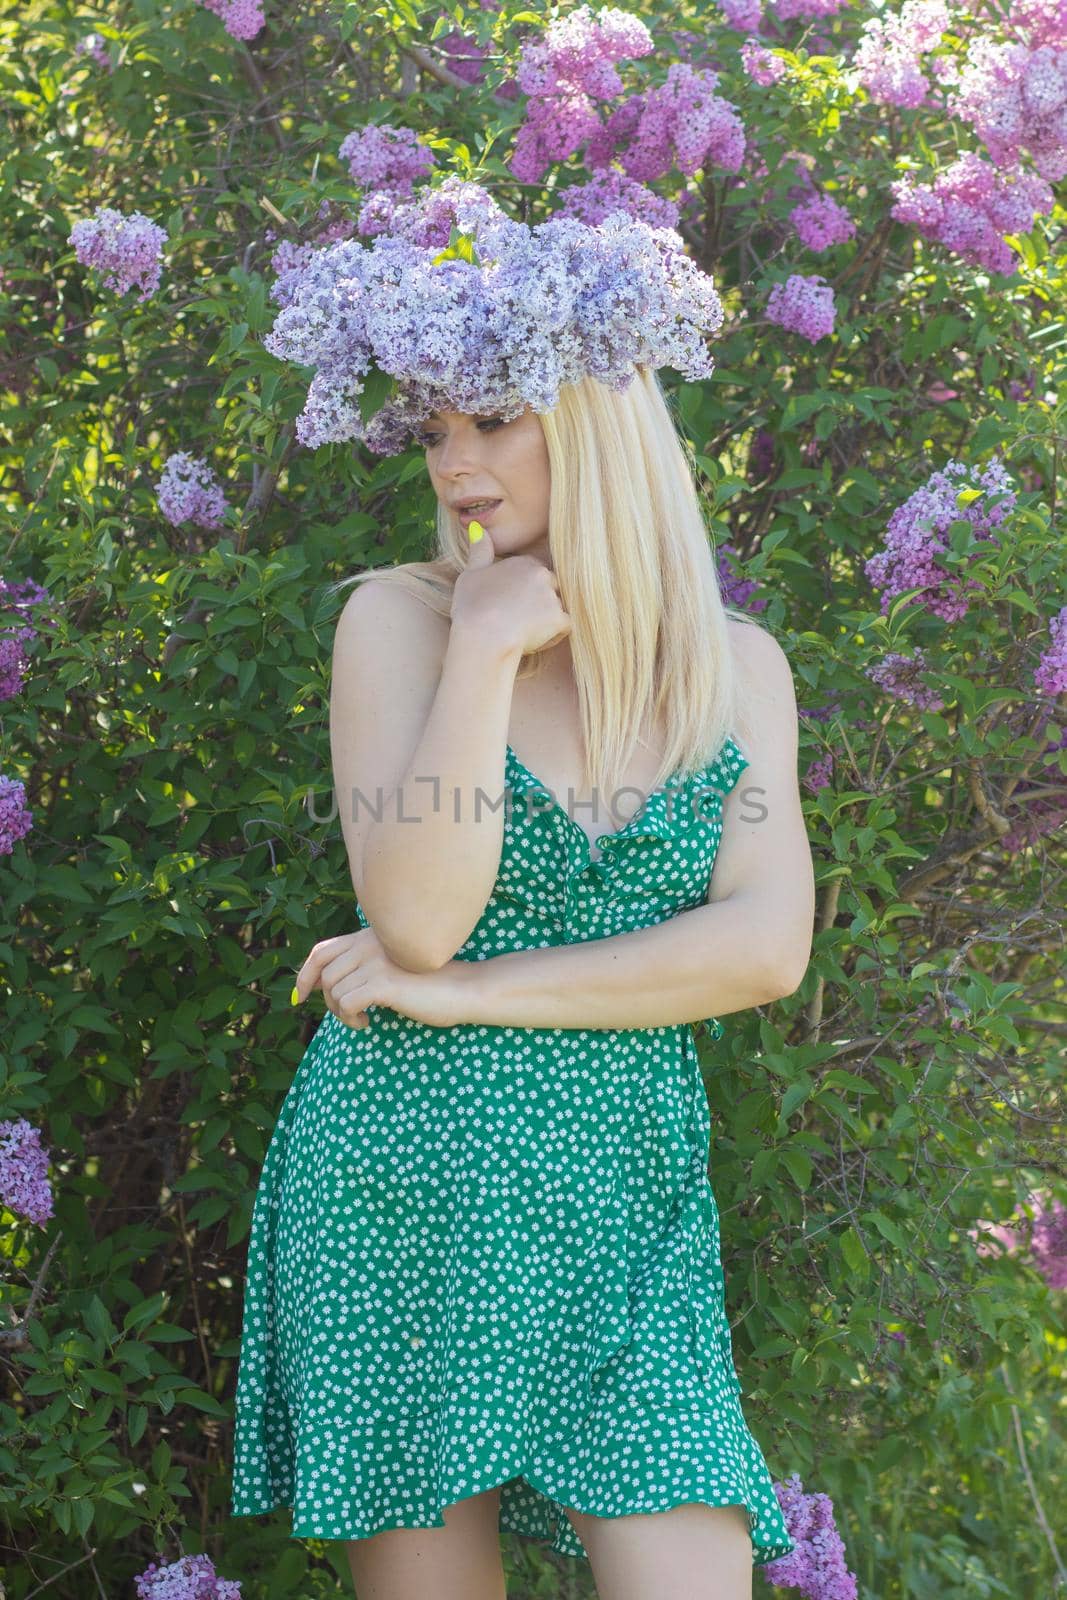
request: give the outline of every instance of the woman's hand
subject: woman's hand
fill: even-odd
[[[328,1009],[350,1028],[369,1026],[368,1008],[381,1005],[429,1026],[453,1026],[461,1020],[461,971],[471,964],[453,961],[432,972],[413,973],[395,963],[388,955],[371,927],[316,943],[297,974],[295,990],[296,1001],[303,1001],[316,988],[321,987]]]

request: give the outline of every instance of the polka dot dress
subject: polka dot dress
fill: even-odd
[[[293,1508],[292,1536],[355,1540],[389,1528],[443,1527],[442,1507],[502,1484],[499,1528],[548,1541],[559,1554],[587,1555],[563,1508],[609,1517],[698,1502],[746,1506],[757,1567],[794,1550],[764,1459],[743,1417],[725,1308],[716,1201],[707,1175],[711,1121],[690,1024],[619,1030],[426,1025],[376,1006],[365,1029],[352,1029],[328,1012],[299,1064],[267,1151],[252,1218],[237,1389],[232,1515]],[[722,829],[722,801],[748,762],[728,739],[715,762],[657,788],[622,829],[599,836],[595,860],[586,833],[507,747],[504,837],[498,876],[483,914],[457,960],[601,938],[651,925],[704,902]]]

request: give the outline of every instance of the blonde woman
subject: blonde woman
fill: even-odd
[[[814,880],[797,784],[797,714],[788,660],[768,632],[724,607],[691,469],[653,365],[640,363],[625,390],[585,377],[563,385],[552,409],[512,408],[512,416],[436,408],[415,429],[438,502],[437,559],[358,575],[336,626],[330,713],[333,772],[359,928],[316,945],[298,973],[298,999],[320,986],[329,1010],[300,1064],[265,1161],[250,1240],[238,1399],[233,1511],[240,1516],[291,1505],[294,1536],[345,1539],[357,1600],[501,1600],[505,1592],[499,1533],[513,1530],[590,1561],[600,1600],[749,1600],[753,1570],[794,1550],[762,1452],[744,1420],[725,1309],[717,1208],[709,1178],[710,1116],[690,1025],[778,1000],[799,987],[810,955]]]

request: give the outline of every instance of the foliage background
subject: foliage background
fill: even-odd
[[[248,1600],[351,1592],[340,1545],[288,1537],[289,1517],[228,1519],[229,1456],[247,1236],[258,1175],[282,1097],[323,1012],[321,996],[294,1013],[287,994],[310,944],[355,925],[343,841],[331,816],[327,715],[335,578],[430,553],[435,502],[418,453],[382,460],[350,445],[304,450],[293,437],[306,383],[260,346],[274,319],[268,232],[305,241],[357,199],[336,147],[367,120],[414,126],[445,169],[483,174],[513,215],[542,221],[558,187],[586,176],[576,158],[523,187],[504,166],[523,105],[448,79],[431,12],[406,1],[271,7],[265,31],[243,44],[195,0],[121,0],[104,11],[28,2],[2,18],[1,491],[6,580],[36,579],[53,601],[22,688],[3,705],[0,771],[25,781],[34,828],[0,863],[0,1117],[28,1117],[49,1146],[56,1215],[43,1229],[2,1212],[5,1277],[0,1520],[7,1597],[118,1595],[150,1561],[205,1550]],[[802,713],[801,771],[819,891],[816,943],[804,987],[785,1002],[732,1016],[722,1043],[703,1042],[733,1339],[749,1418],[775,1476],[828,1494],[863,1598],[1045,1595],[1065,1578],[1064,1299],[1023,1255],[978,1253],[972,1233],[982,1221],[1007,1223],[1035,1188],[1064,1196],[1063,850],[1054,833],[1012,849],[1003,838],[1036,780],[1063,784],[1065,756],[1038,770],[1043,741],[1063,732],[1034,690],[1033,672],[1064,594],[1057,500],[1063,437],[1063,202],[1016,243],[1019,267],[1009,278],[979,270],[887,218],[886,183],[909,165],[950,161],[967,132],[934,113],[874,105],[842,72],[868,7],[779,29],[789,76],[760,90],[737,67],[739,35],[697,6],[636,4],[663,49],[636,74],[663,77],[676,28],[709,39],[767,175],[702,173],[686,235],[723,295],[727,320],[711,381],[673,384],[720,557],[791,656]],[[883,617],[863,570],[893,509],[952,457],[978,466],[996,455],[1019,493],[993,553],[958,536],[957,559],[983,590],[963,621],[947,625],[906,599]],[[106,202],[167,227],[163,287],[143,305],[102,288],[67,244],[72,223]],[[860,234],[813,264],[786,227],[791,151],[848,200]],[[220,532],[168,525],[155,501],[162,463],[178,449],[207,457],[233,506]],[[834,335],[811,345],[765,319],[766,290],[789,270],[825,271],[838,297]],[[491,45],[494,84],[553,12],[506,3],[496,12],[454,9],[447,23]],[[588,1569],[505,1536],[511,1595],[590,1595]],[[890,651],[923,648],[944,707],[923,711],[876,686],[866,669]],[[107,68],[77,51],[89,28],[106,41]]]

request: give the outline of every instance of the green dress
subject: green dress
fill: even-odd
[[[327,1013],[299,1064],[266,1154],[251,1225],[237,1390],[232,1515],[293,1508],[292,1536],[355,1540],[389,1528],[443,1527],[442,1507],[502,1484],[499,1528],[548,1541],[559,1554],[586,1555],[563,1507],[607,1517],[697,1503],[745,1505],[757,1567],[794,1550],[764,1458],[744,1419],[725,1311],[717,1207],[708,1176],[711,1119],[690,1024],[619,1030],[474,1025],[430,1026],[378,1005],[360,1030]],[[494,891],[457,960],[602,938],[651,925],[704,903],[722,829],[722,800],[748,762],[728,739],[714,762],[657,788],[622,829],[599,836],[595,861],[584,831],[507,747],[504,838]]]

